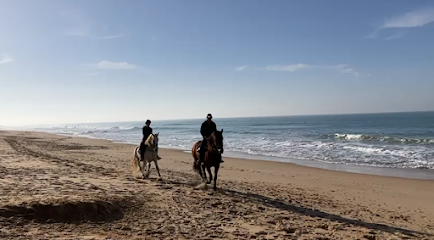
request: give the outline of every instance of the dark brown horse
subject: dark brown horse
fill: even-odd
[[[194,159],[193,169],[200,174],[201,177],[205,180],[207,180],[205,169],[205,167],[210,176],[209,181],[207,181],[207,184],[211,183],[213,178],[211,172],[211,167],[214,167],[214,190],[216,190],[216,184],[218,171],[220,166],[220,162],[222,157],[221,155],[223,152],[223,129],[220,131],[214,131],[211,136],[207,138],[207,148],[205,154],[204,162],[202,165],[200,162],[200,154],[198,150],[201,144],[201,141],[196,142],[193,146],[192,150],[192,154]]]

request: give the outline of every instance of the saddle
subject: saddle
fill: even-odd
[[[196,149],[197,152],[200,152],[201,149],[200,144]],[[217,151],[219,150],[215,147],[213,147],[213,150],[217,150]],[[205,148],[204,152],[207,152],[208,150],[206,147]]]

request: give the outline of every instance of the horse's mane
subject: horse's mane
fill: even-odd
[[[150,134],[146,140],[145,143],[146,145],[151,146],[154,144],[154,140],[155,138],[153,134]]]

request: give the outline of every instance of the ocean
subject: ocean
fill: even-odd
[[[219,129],[224,129],[225,156],[233,156],[256,159],[264,159],[290,162],[294,160],[302,164],[316,162],[350,165],[408,169],[434,169],[434,112],[419,112],[413,113],[356,114],[348,115],[329,115],[243,118],[213,118]],[[34,126],[33,130],[69,135],[111,140],[117,142],[139,144],[142,136],[141,130],[144,122],[135,122],[90,123],[42,126]],[[197,120],[183,120],[163,121],[153,120],[151,127],[160,134],[159,147],[190,150],[193,144],[200,139],[200,126],[204,119]]]

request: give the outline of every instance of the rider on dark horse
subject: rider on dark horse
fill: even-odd
[[[207,120],[202,123],[201,127],[200,132],[203,138],[203,140],[202,140],[199,152],[200,158],[200,162],[203,163],[205,158],[205,153],[207,149],[207,139],[214,131],[218,131],[217,130],[216,124],[212,121],[212,115],[209,113],[207,116]],[[222,159],[221,162],[224,162]]]
[[[140,144],[139,151],[140,149],[141,160],[143,160],[147,145],[145,143],[148,137],[153,133],[153,129],[150,127],[151,121],[148,119],[145,124],[145,125],[142,129],[143,136],[142,140]],[[158,145],[157,148],[157,159],[161,159],[158,155]]]

